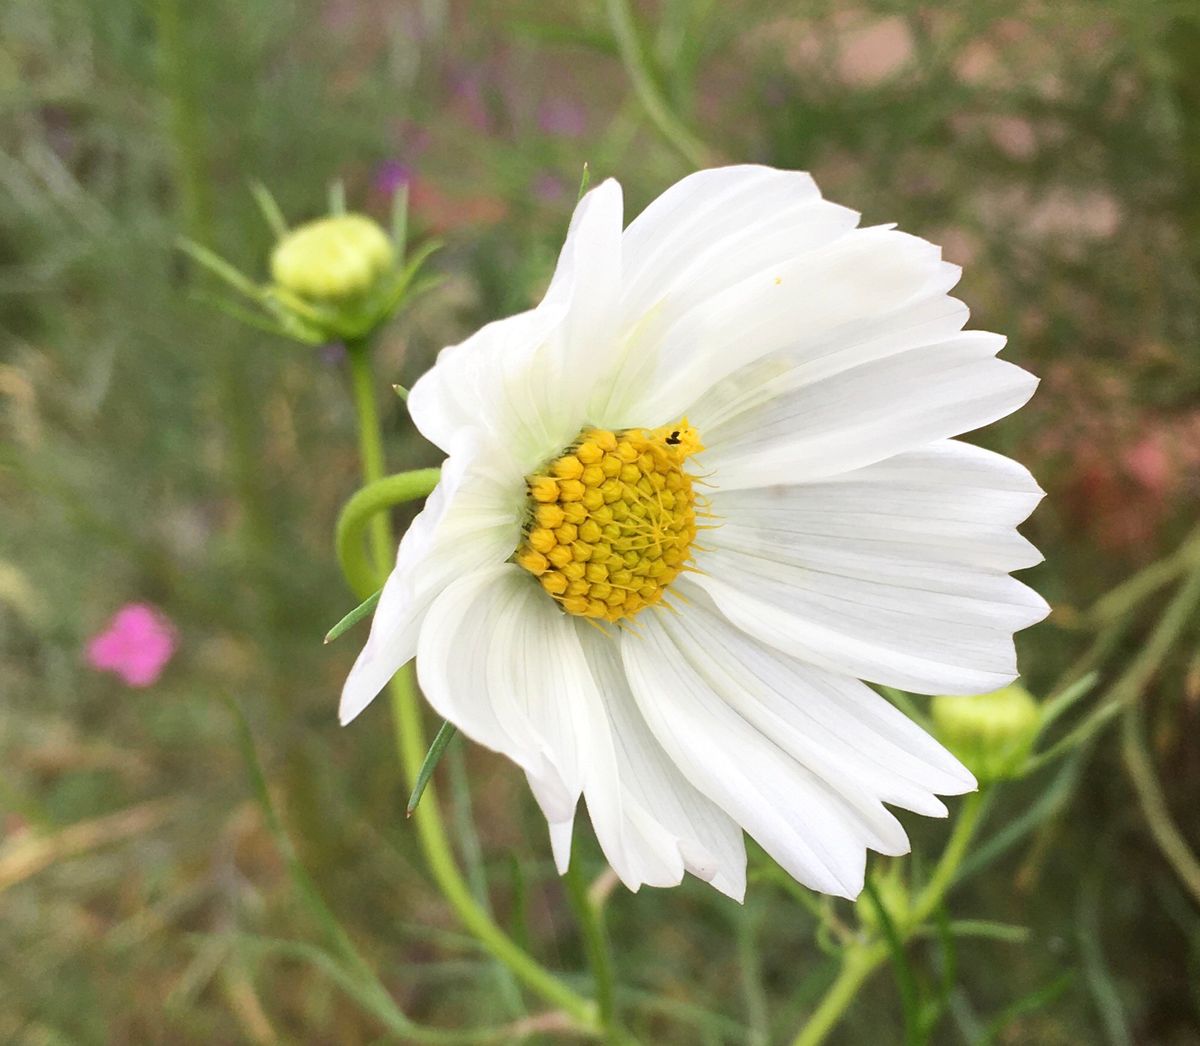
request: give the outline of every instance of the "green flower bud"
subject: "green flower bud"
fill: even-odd
[[[393,266],[395,255],[393,245],[382,229],[370,218],[355,213],[318,219],[290,231],[278,244],[271,257],[271,273],[277,286],[302,298],[319,303],[335,304],[367,294]]]
[[[991,693],[975,696],[937,696],[931,702],[931,712],[938,739],[974,773],[982,784],[1017,776],[1026,761],[1040,726],[1041,712],[1036,700],[1021,686],[1014,684]]]

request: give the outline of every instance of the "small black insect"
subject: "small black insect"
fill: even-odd
[[[664,442],[668,445],[677,445],[681,442],[680,437],[680,430],[674,430]]]

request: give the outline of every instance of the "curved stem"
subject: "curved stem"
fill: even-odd
[[[391,563],[393,544],[390,522],[384,509],[402,500],[422,496],[436,484],[437,470],[418,470],[385,478],[382,442],[367,346],[361,343],[349,347],[365,487],[349,501],[338,522],[337,552],[349,579],[361,598],[381,586]],[[537,994],[569,1015],[583,1033],[598,1033],[595,1004],[571,990],[508,937],[476,901],[457,866],[448,838],[433,784],[429,785],[413,816],[426,862],[441,892],[464,925],[492,955],[504,963]],[[393,677],[388,688],[393,717],[396,745],[408,789],[415,787],[427,746],[420,704],[410,664],[405,666]],[[371,520],[382,521],[370,527],[373,566],[366,558],[360,535]]]
[[[356,595],[364,599],[378,589],[380,578],[386,575],[387,551],[381,559],[381,550],[390,550],[393,544],[386,510],[396,505],[424,497],[433,490],[439,480],[440,470],[433,468],[408,471],[370,482],[351,497],[340,513],[335,530],[335,547],[340,566]],[[369,556],[363,538],[367,530],[371,539],[371,552]],[[383,532],[379,533],[378,522],[383,522]]]
[[[629,76],[636,95],[651,121],[669,144],[693,167],[700,168],[708,166],[710,162],[707,148],[689,131],[672,111],[651,74],[634,22],[628,0],[606,0],[609,20],[622,62]]]
[[[886,959],[889,953],[886,942],[873,938],[848,945],[844,953],[841,970],[813,1013],[793,1041],[793,1046],[818,1046],[839,1022],[864,982]],[[966,797],[949,839],[929,880],[904,919],[895,929],[901,944],[909,940],[939,905],[953,885],[959,867],[980,823],[985,801],[984,792],[975,792]]]

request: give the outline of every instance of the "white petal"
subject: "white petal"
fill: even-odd
[[[937,344],[915,348],[827,376],[785,393],[701,434],[708,448],[703,467],[714,471],[716,483],[724,490],[791,483],[827,477],[878,462],[897,453],[982,427],[1016,410],[1031,397],[1038,380],[1017,366],[993,358],[1004,342],[998,335],[971,331]]]
[[[421,628],[417,665],[421,687],[433,708],[474,740],[509,757],[525,770],[549,822],[569,822],[582,787],[587,763],[584,747],[595,725],[595,687],[572,626],[529,574],[509,562],[479,570],[450,584],[434,601]]]
[[[939,261],[935,253],[928,252],[913,259],[928,270],[927,282],[919,292],[895,307],[874,299],[868,309],[830,330],[797,330],[794,342],[786,349],[744,366],[706,391],[703,396],[688,408],[689,419],[706,433],[739,414],[766,403],[787,392],[864,363],[882,359],[913,348],[941,343],[960,333],[970,316],[966,305],[946,293],[957,279],[958,270]]]
[[[372,620],[369,637],[344,686],[338,715],[343,725],[353,719],[369,704],[401,666],[415,656],[420,625],[433,599],[450,581],[479,568],[506,560],[518,544],[525,489],[519,473],[504,454],[484,453],[460,439],[460,453],[444,462],[440,481],[401,540],[395,566],[387,580]]]
[[[621,267],[622,194],[619,185],[610,179],[585,196],[577,207],[549,289],[538,308],[488,325],[463,343],[443,350],[434,367],[415,383],[408,401],[409,411],[422,434],[449,452],[458,432],[475,427],[506,448],[529,470],[566,444],[584,424],[587,402],[598,380],[613,364]]]
[[[977,693],[1002,687],[1017,675],[1012,633],[1042,619],[1049,610],[1044,600],[1006,572],[1034,564],[1041,557],[1013,528],[1038,502],[1042,492],[1022,465],[978,448],[948,440],[824,482],[715,494],[712,509],[724,522],[706,538],[712,551],[700,558],[697,580],[734,624],[782,651],[830,670],[925,693]]]
[[[689,413],[706,392],[742,369],[776,353],[804,355],[806,346],[819,346],[839,331],[869,316],[883,314],[947,290],[958,279],[959,269],[941,262],[939,249],[927,242],[883,227],[849,231],[810,251],[801,243],[790,257],[774,260],[764,257],[762,266],[737,282],[725,285],[674,318],[667,316],[654,336],[655,350],[641,354],[654,365],[643,372],[635,409],[655,422]]]
[[[951,754],[903,714],[858,679],[832,674],[775,651],[729,625],[706,594],[685,582],[680,591],[690,601],[685,613],[664,619],[664,627],[694,664],[711,661],[709,673],[726,672],[732,681],[720,689],[728,702],[777,744],[868,813],[882,801],[924,814],[944,815],[945,809],[935,796],[960,794],[976,787],[972,774]]]
[[[745,890],[745,852],[740,828],[719,808],[687,782],[652,735],[636,705],[625,674],[616,638],[605,638],[586,626],[580,626],[580,638],[601,692],[615,748],[620,796],[587,792],[588,809],[598,837],[616,871],[627,885],[676,886],[685,869],[733,898],[741,901]],[[623,858],[609,842],[619,836],[623,841]]]
[[[824,200],[809,174],[745,164],[701,171],[680,180],[651,203],[626,229],[622,243],[624,278],[622,312],[627,322],[636,322],[641,315],[661,305],[676,315],[764,268],[820,246],[857,225],[857,213]]]
[[[758,675],[764,662],[780,672],[781,659],[762,649],[759,663],[734,661],[736,632],[724,625],[727,641],[718,652],[706,648],[714,633],[710,628],[701,639],[688,633],[699,611],[691,604],[674,620],[664,613],[643,614],[639,619],[639,633],[622,636],[622,652],[637,704],[657,739],[688,780],[737,820],[796,880],[824,892],[854,898],[862,888],[867,847],[894,854],[907,846],[902,830],[865,782],[855,789],[848,774],[835,773],[836,756],[824,756],[818,771],[814,755],[821,747],[795,730],[780,730],[787,721],[778,711],[787,695],[775,694],[776,706],[765,703],[766,686]],[[765,723],[779,735],[768,737],[759,724]],[[970,786],[960,777],[955,790]],[[834,786],[820,771],[839,781]],[[785,685],[796,685],[794,675]]]

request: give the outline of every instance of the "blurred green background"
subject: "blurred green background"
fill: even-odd
[[[565,229],[583,165],[624,183],[629,217],[691,167],[645,116],[601,2],[6,0],[0,9],[0,1042],[21,1043],[376,1042],[385,1030],[294,942],[318,942],[322,931],[290,880],[254,795],[227,696],[246,710],[274,798],[306,867],[398,1004],[415,1020],[458,1029],[543,1011],[467,941],[426,877],[413,837],[382,703],[345,731],[335,725],[336,698],[362,633],[322,647],[322,634],[354,604],[332,557],[332,523],[359,481],[355,429],[343,362],[336,349],[308,350],[234,324],[200,299],[212,285],[174,247],[187,234],[263,279],[272,240],[248,189],[261,178],[294,222],[323,213],[328,184],[342,178],[351,206],[385,220],[397,185],[409,186],[414,236],[446,242],[431,264],[444,281],[384,333],[376,358],[392,468],[437,463],[386,386],[413,381],[441,346],[539,298]],[[1033,405],[981,438],[1028,464],[1050,495],[1025,530],[1048,560],[1026,576],[1056,607],[1051,619],[1018,639],[1027,686],[1041,697],[1091,647],[1101,682],[1079,717],[1135,662],[1172,589],[1122,603],[1116,623],[1088,608],[1127,577],[1169,580],[1200,503],[1200,9],[1144,0],[955,0],[942,4],[663,0],[634,9],[650,81],[711,158],[811,169],[826,195],[945,246],[976,326],[1009,334],[1008,357],[1044,378]],[[955,917],[995,920],[1018,929],[913,945],[912,971],[943,1002],[931,1042],[1200,1044],[1200,907],[1156,847],[1112,726],[1067,758],[1004,789],[950,908]],[[644,1043],[777,1043],[792,1035],[836,968],[814,940],[815,912],[778,884],[760,855],[744,909],[692,879],[673,892],[614,893],[607,910],[627,1022]],[[501,921],[544,962],[587,989],[583,954],[537,811],[515,769],[487,752],[459,743],[437,773],[459,856]],[[1153,768],[1184,837],[1200,845],[1200,623],[1192,613],[1137,687]],[[156,685],[137,690],[87,668],[83,651],[120,605],[149,601],[175,621],[180,650]],[[885,970],[869,983],[833,1042],[904,1042],[896,987]],[[906,816],[919,853],[944,838],[945,825]],[[598,849],[585,831],[588,875],[602,873]]]

